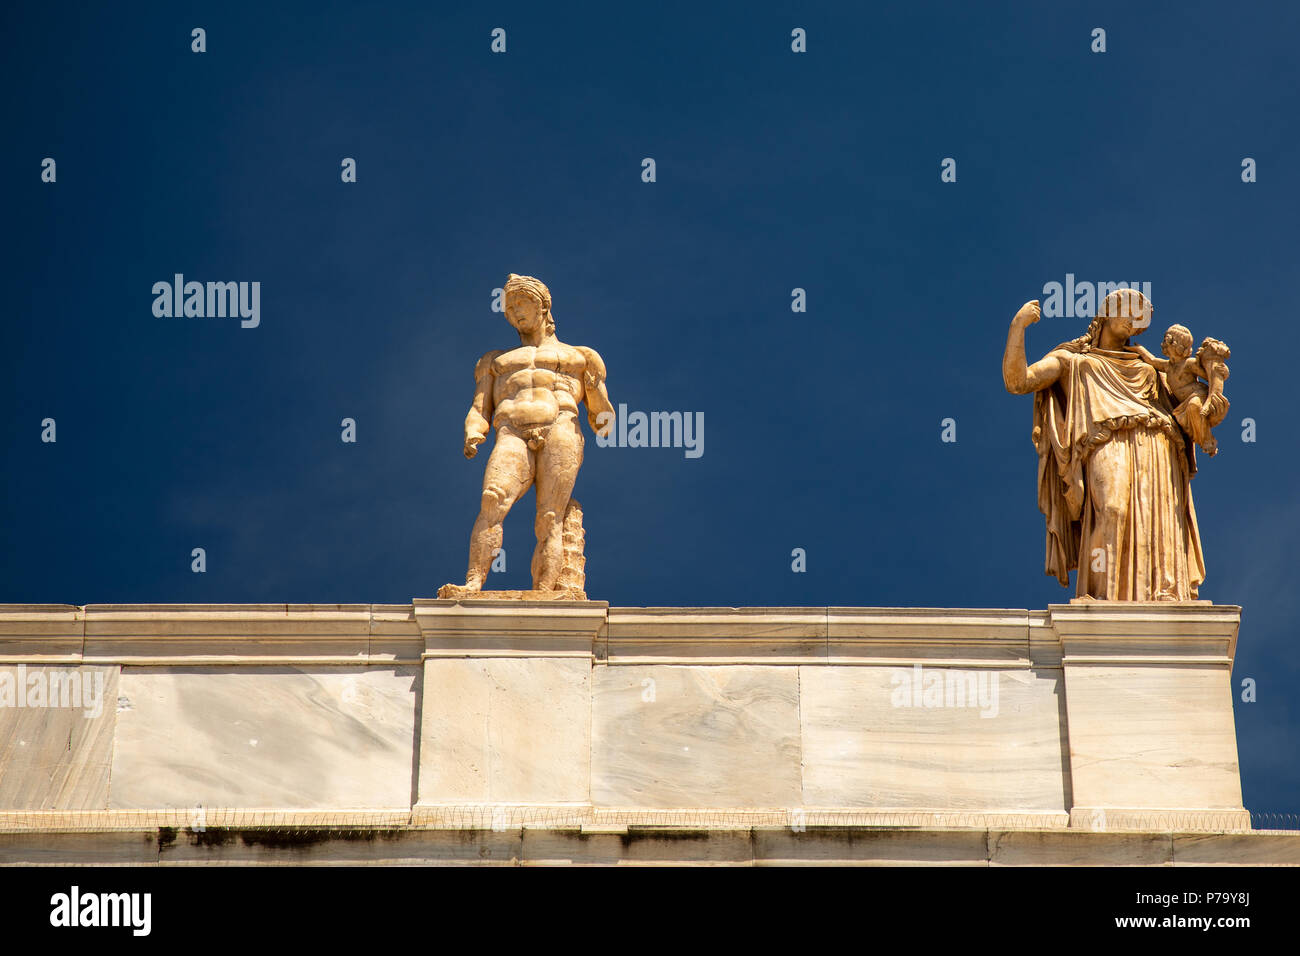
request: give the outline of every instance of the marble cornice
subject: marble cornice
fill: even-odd
[[[1233,605],[1093,602],[1052,605],[1045,612],[1020,609],[964,609],[801,607],[728,608],[610,607],[604,602],[484,600],[466,601],[416,598],[411,604],[139,604],[106,605],[0,604],[0,664],[259,665],[381,664],[441,657],[585,657],[610,665],[663,664],[882,665],[1014,668],[1055,667],[1068,663],[1232,663],[1242,609]]]
[[[413,601],[414,614],[424,641],[423,658],[490,657],[591,657],[596,654],[606,624],[607,602],[558,600],[554,601],[423,599]]]
[[[1049,605],[1048,614],[1059,641],[1065,664],[1180,664],[1231,665],[1234,658],[1242,608],[1234,605],[1214,605],[1207,601],[1182,604],[1119,602],[1074,602],[1064,605]]]

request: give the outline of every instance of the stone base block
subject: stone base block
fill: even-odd
[[[571,601],[588,601],[586,591],[570,588],[551,590],[524,589],[520,590],[474,590],[461,585],[447,584],[438,589],[438,599],[467,600],[497,600],[542,601],[558,600]]]

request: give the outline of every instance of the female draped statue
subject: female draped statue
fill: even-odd
[[[1038,502],[1046,520],[1046,571],[1067,586],[1069,570],[1077,569],[1077,595],[1081,598],[1142,601],[1186,601],[1195,599],[1206,572],[1189,481],[1196,471],[1194,446],[1179,424],[1165,375],[1130,344],[1129,338],[1149,326],[1153,307],[1139,291],[1121,288],[1105,296],[1085,335],[1060,345],[1031,366],[1025,360],[1024,329],[1040,320],[1039,301],[1027,302],[1012,319],[1003,360],[1004,384],[1012,394],[1034,393],[1032,440],[1039,457]]]

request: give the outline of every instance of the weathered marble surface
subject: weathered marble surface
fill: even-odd
[[[809,829],[801,833],[785,828],[753,830],[753,852],[755,865],[812,865],[817,866],[836,865],[908,866],[931,865],[958,866],[988,866],[988,832],[979,829],[961,830],[872,830],[852,832],[841,829]]]
[[[372,835],[359,831],[295,831],[291,836],[262,829],[235,829],[223,832],[179,830],[170,841],[160,841],[156,828],[78,832],[35,830],[0,832],[0,865],[74,865],[133,864],[194,865],[666,865],[764,865],[1115,866],[1300,865],[1300,833],[1259,832],[1244,834],[1096,833],[1062,830],[843,828],[813,829],[722,827],[707,829],[632,829],[624,833],[593,833],[568,827],[462,831],[403,827],[382,828]]]
[[[1230,689],[1226,669],[1205,667],[1073,666],[1069,675],[1070,701],[1069,747],[1073,769],[1075,805],[1081,807],[1241,809],[1242,802]]]
[[[99,698],[98,706],[86,707],[87,697],[71,706],[17,707],[15,702],[0,708],[0,809],[94,810],[107,807],[120,667],[114,666],[45,666],[25,665],[21,672],[17,666],[0,666],[0,674],[6,675],[10,687],[15,687],[20,676],[27,682],[34,678],[49,688],[55,675],[64,680],[76,672],[82,687],[90,686]],[[60,689],[59,704],[65,702]]]
[[[998,677],[997,716],[982,717],[980,707],[894,707],[896,667],[800,667],[800,704],[803,738],[803,796],[805,806],[1065,811],[1069,806],[1068,766],[1062,756],[1066,742],[1060,670],[986,669],[987,678]]]
[[[794,807],[800,805],[799,678],[796,668],[772,666],[716,666],[680,667],[648,665],[598,668],[593,675],[592,724],[592,802],[598,806],[651,807]]]
[[[521,802],[538,803],[588,802],[589,797],[591,664],[586,659],[531,657],[527,658],[432,658],[425,661],[418,800],[422,804]]]
[[[418,671],[412,667],[236,668],[146,668],[127,668],[121,678],[110,795],[111,808],[195,807],[360,808],[410,807]]]

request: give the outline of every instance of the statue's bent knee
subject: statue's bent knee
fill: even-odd
[[[504,516],[510,496],[504,490],[494,487],[485,487],[481,495],[481,514],[485,516],[494,516],[499,517]]]

